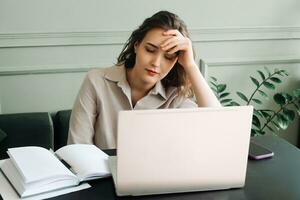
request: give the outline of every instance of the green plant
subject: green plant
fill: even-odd
[[[284,70],[275,69],[272,74],[268,68],[264,68],[265,72],[258,70],[257,72],[260,79],[250,76],[251,82],[256,86],[252,93],[248,96],[242,92],[238,91],[236,93],[241,100],[247,105],[253,105],[254,109],[252,124],[251,134],[252,136],[266,133],[266,129],[274,133],[277,130],[286,129],[289,125],[295,118],[297,114],[300,115],[300,88],[294,90],[291,94],[284,92],[275,93],[273,96],[273,99],[277,106],[274,110],[270,109],[255,108],[259,105],[263,105],[263,99],[268,101],[270,99],[265,90],[275,90],[277,85],[282,83],[281,77],[290,75]],[[210,85],[215,94],[223,106],[239,106],[240,104],[236,102],[230,97],[230,93],[226,91],[227,84],[219,84],[217,78],[211,77]]]

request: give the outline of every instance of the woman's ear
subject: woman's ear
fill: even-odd
[[[136,41],[134,44],[134,53],[136,53],[136,49],[138,48],[139,43]]]

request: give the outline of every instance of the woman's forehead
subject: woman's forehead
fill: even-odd
[[[160,28],[155,28],[150,30],[146,33],[146,34],[142,42],[146,44],[147,43],[151,43],[155,45],[159,45],[168,38],[170,37],[168,36],[163,35],[163,31],[164,32],[167,30]]]

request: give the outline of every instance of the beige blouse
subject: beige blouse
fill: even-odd
[[[118,112],[122,110],[154,109],[175,108],[182,108],[197,107],[196,103],[190,99],[179,96],[175,87],[170,88],[166,91],[161,82],[158,82],[152,90],[144,97],[138,101],[134,107],[132,106],[131,95],[131,89],[126,79],[125,66],[113,66],[108,68],[94,69],[88,72],[81,87],[73,108],[70,120],[70,126],[68,140],[68,144],[79,143],[94,144],[101,149],[107,149],[116,148],[117,130],[117,124]]]

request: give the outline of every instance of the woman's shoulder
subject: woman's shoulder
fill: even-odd
[[[102,79],[104,77],[112,75],[110,74],[115,74],[119,72],[121,70],[122,66],[113,65],[113,66],[108,67],[104,68],[94,68],[88,71],[87,76],[90,79]]]

